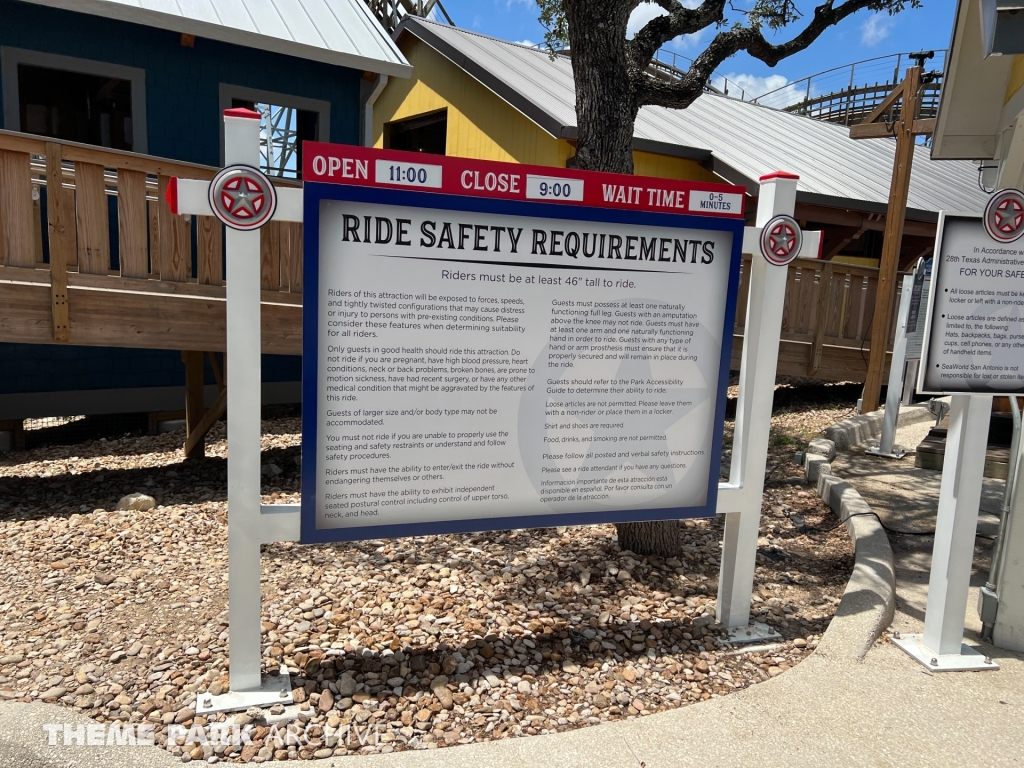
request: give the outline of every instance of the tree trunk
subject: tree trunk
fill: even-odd
[[[567,19],[576,93],[577,129],[576,162],[579,169],[633,174],[632,144],[635,119],[638,111],[634,91],[630,81],[625,41],[632,3],[622,0],[564,0],[563,5]]]
[[[679,555],[681,543],[679,532],[679,522],[674,520],[616,524],[620,547],[638,554],[649,555],[659,555],[667,558]]]
[[[576,162],[579,169],[633,174],[633,141],[635,121],[639,108],[635,92],[630,80],[625,40],[632,4],[627,0],[563,0],[568,27],[577,102],[577,133]],[[621,547],[642,555],[654,554],[670,557],[680,553],[679,524],[675,520],[620,524],[616,526]]]

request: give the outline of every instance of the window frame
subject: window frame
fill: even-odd
[[[331,101],[316,99],[226,83],[219,83],[219,102],[221,114],[226,110],[231,108],[234,99],[308,111],[318,113],[316,141],[330,142]],[[225,136],[222,122],[220,133],[220,164],[225,165]]]
[[[0,84],[2,82],[4,129],[21,132],[18,66],[23,65],[67,71],[88,75],[122,79],[130,82],[132,105],[132,153],[148,154],[148,141],[146,91],[146,71],[140,68],[100,61],[7,46],[0,46]]]

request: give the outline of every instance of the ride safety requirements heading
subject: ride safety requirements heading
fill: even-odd
[[[707,503],[711,465],[732,247],[731,232],[326,200],[321,203],[317,329],[318,333],[316,527],[333,528],[618,510],[698,507]]]

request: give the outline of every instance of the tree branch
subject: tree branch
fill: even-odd
[[[711,25],[724,22],[724,11],[727,0],[707,0],[695,9],[686,8],[677,0],[650,0],[668,13],[650,20],[627,44],[627,55],[632,65],[642,70],[660,48],[670,41],[683,35],[694,33]]]
[[[679,82],[667,82],[653,77],[646,72],[646,67],[634,75],[634,85],[637,90],[637,97],[639,105],[656,105],[674,108],[686,108],[701,95],[719,65],[741,50],[773,67],[783,59],[807,48],[827,29],[862,9],[899,11],[905,6],[905,0],[848,0],[836,8],[832,0],[827,1],[815,8],[812,20],[802,31],[789,41],[776,45],[766,39],[758,26],[738,27],[719,33],[698,57],[684,77]],[[918,7],[921,0],[909,0],[911,7]]]

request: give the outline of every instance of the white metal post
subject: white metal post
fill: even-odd
[[[288,673],[261,675],[261,591],[260,544],[300,539],[299,505],[260,505],[261,455],[261,357],[260,230],[233,227],[242,221],[221,210],[223,200],[216,196],[229,194],[231,174],[242,172],[237,168],[227,168],[210,184],[198,180],[171,178],[167,199],[173,214],[214,215],[230,226],[226,229],[227,307],[228,495],[230,691],[217,696],[205,692],[197,698],[196,711],[199,715],[293,702]],[[247,179],[277,201],[276,208],[267,209],[263,220],[302,221],[303,193],[298,189],[265,190],[269,181],[259,173],[261,116],[246,109],[231,109],[225,113],[225,150],[227,166],[250,166]]]
[[[893,641],[925,666],[934,671],[998,669],[998,665],[962,643],[974,553],[976,531],[993,396],[959,394],[952,397],[932,559],[923,636],[905,636]]]
[[[903,391],[903,382],[905,370],[907,345],[906,330],[914,280],[914,276],[906,276],[903,280],[898,312],[896,336],[891,361],[881,436],[878,447],[870,449],[869,453],[890,458],[902,458],[906,452],[896,447],[894,443],[897,424]]]
[[[245,232],[226,228],[227,311],[228,483],[229,549],[230,688],[237,691],[258,689],[261,685],[260,620],[260,546],[251,533],[260,516],[261,423],[260,234],[258,230]],[[225,116],[225,157],[227,165],[246,164],[259,168],[260,123],[258,119]]]
[[[719,505],[726,516],[717,606],[717,620],[733,631],[736,640],[753,640],[775,635],[764,626],[748,630],[767,453],[788,268],[770,264],[758,253],[751,260],[748,299],[729,484],[740,487],[739,493],[730,493],[728,505]],[[776,215],[794,213],[798,176],[779,173],[762,177],[755,225],[762,227]]]
[[[1000,534],[1005,538],[1001,547],[1003,551],[996,587],[998,606],[992,637],[995,646],[1020,652],[1024,651],[1024,487],[1024,468],[1019,465],[1010,509],[1006,514],[1010,515],[1001,526]],[[998,188],[1011,187],[1021,189],[1024,185],[1024,110],[1017,116],[1010,139],[1010,148],[1000,170]]]

